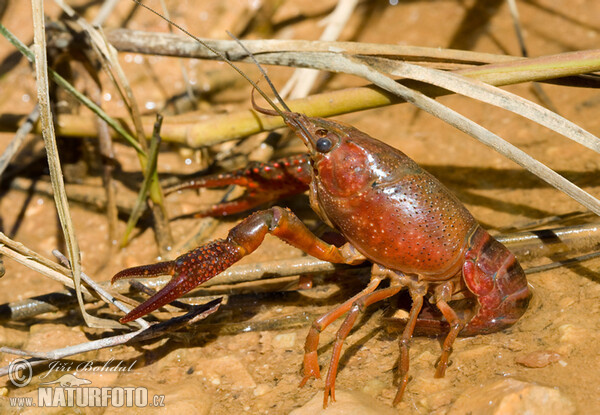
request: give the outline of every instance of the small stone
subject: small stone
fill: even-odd
[[[468,413],[483,415],[511,415],[516,414],[539,415],[551,413],[555,415],[571,415],[575,413],[575,405],[557,389],[511,379],[505,379],[480,387],[475,387],[468,390],[455,401],[447,415],[460,415]]]
[[[393,415],[397,414],[396,410],[391,407],[383,405],[375,399],[361,392],[355,391],[347,391],[339,389],[335,391],[336,402],[330,401],[326,409],[323,409],[323,391],[319,392],[309,401],[305,405],[290,412],[290,415],[317,415],[321,414],[334,415],[348,415],[352,414],[371,415]]]
[[[261,396],[271,391],[272,388],[269,385],[265,384],[259,384],[254,390],[253,392],[254,396]]]
[[[558,301],[558,305],[562,308],[560,309],[566,309],[568,308],[575,303],[575,300],[569,297],[564,297]]]
[[[493,355],[496,351],[496,349],[489,345],[483,345],[479,346],[473,346],[461,351],[458,351],[452,355],[455,360],[476,359],[485,356]]]
[[[526,348],[525,347],[525,346],[522,342],[512,338],[508,338],[503,346],[507,349],[511,351],[521,351]]]
[[[225,356],[220,358],[210,359],[199,359],[194,366],[194,372],[204,377],[210,382],[215,385],[226,384],[231,385],[231,389],[239,389],[256,388],[256,383],[252,377],[240,360],[232,356]]]
[[[530,368],[541,368],[547,366],[552,363],[559,361],[561,359],[561,355],[555,352],[547,351],[536,351],[518,357],[515,359],[517,363]]]
[[[376,378],[367,381],[362,388],[362,392],[372,397],[378,397],[381,393],[388,385],[384,382]]]
[[[296,332],[289,333],[279,334],[274,337],[272,343],[274,348],[284,349],[286,350],[290,350],[294,349],[295,344],[297,336]]]
[[[580,343],[586,340],[590,337],[590,333],[586,329],[569,324],[564,324],[558,328],[559,332],[561,333],[560,342],[572,344]]]

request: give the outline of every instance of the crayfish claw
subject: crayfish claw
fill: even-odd
[[[113,284],[118,280],[129,278],[146,278],[157,277],[163,275],[173,275],[177,264],[173,261],[160,262],[160,263],[138,266],[125,269],[114,275],[111,280],[111,284]]]
[[[112,282],[129,277],[138,277],[155,276],[168,274],[173,276],[169,283],[157,293],[119,320],[122,323],[130,322],[147,314],[175,300],[205,281],[215,276],[239,260],[243,255],[238,245],[230,241],[217,240],[197,248],[179,257],[174,261],[169,261],[151,265],[145,265],[126,269],[118,273],[113,277]]]
[[[137,319],[175,300],[189,290],[186,289],[189,284],[186,280],[188,276],[184,275],[179,275],[171,279],[171,280],[166,286],[147,300],[135,308],[126,315],[118,320],[123,324]]]

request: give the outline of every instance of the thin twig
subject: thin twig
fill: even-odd
[[[529,119],[554,131],[600,154],[600,139],[569,120],[543,107],[517,95],[477,80],[462,76],[454,73],[441,71],[407,63],[381,59],[369,60],[373,67],[389,74],[415,80],[437,86],[462,95],[505,109]]]
[[[71,275],[71,271],[43,257],[20,243],[13,241],[4,234],[0,232],[0,253],[43,275],[48,277],[70,288],[74,288],[74,284]],[[92,295],[85,287],[82,287],[82,292],[87,295]]]
[[[39,118],[39,105],[36,105],[23,124],[19,128],[16,133],[15,136],[6,149],[0,158],[0,178],[13,157],[19,149],[25,138],[33,129]]]
[[[141,329],[136,331],[79,344],[66,347],[47,352],[41,352],[18,350],[11,348],[0,347],[0,352],[4,353],[17,354],[25,356],[37,356],[26,360],[33,366],[37,366],[45,363],[51,360],[55,360],[62,359],[66,357],[78,354],[121,345],[126,343],[137,335],[146,329]],[[9,366],[0,368],[0,377],[8,375],[9,371]]]

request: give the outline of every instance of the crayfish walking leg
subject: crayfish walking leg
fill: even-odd
[[[390,297],[398,293],[404,286],[391,286],[362,296],[353,303],[352,307],[341,326],[336,335],[336,339],[333,347],[333,351],[329,368],[325,383],[324,400],[323,405],[325,409],[330,394],[332,401],[335,401],[335,383],[339,361],[344,340],[347,337],[360,313],[367,307],[372,304]]]
[[[307,336],[305,344],[304,365],[304,376],[299,386],[303,387],[311,377],[320,378],[317,350],[318,348],[320,333],[328,326],[344,314],[350,310],[355,301],[374,291],[379,285],[384,278],[378,277],[374,277],[365,289],[351,298],[347,300],[342,304],[329,312],[323,315],[313,322],[312,326]]]

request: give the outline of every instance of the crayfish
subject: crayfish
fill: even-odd
[[[320,378],[317,350],[320,332],[341,316],[347,314],[337,334],[325,384],[324,407],[334,395],[335,380],[343,343],[360,314],[367,307],[407,289],[412,299],[409,316],[400,338],[399,385],[393,404],[400,402],[409,378],[409,343],[426,299],[437,307],[447,323],[447,331],[435,376],[444,377],[453,343],[458,335],[466,336],[497,331],[510,326],[525,313],[531,295],[523,270],[511,252],[486,232],[457,198],[435,178],[400,151],[348,125],[292,112],[280,98],[281,109],[253,84],[274,110],[260,108],[252,101],[255,110],[264,114],[280,116],[308,148],[308,155],[254,166],[236,173],[209,177],[186,186],[219,186],[229,183],[239,184],[248,188],[245,199],[214,206],[208,214],[219,216],[253,207],[273,197],[265,196],[271,189],[277,198],[308,189],[311,207],[326,224],[340,233],[347,242],[339,248],[319,239],[288,209],[274,207],[253,213],[230,230],[226,239],[216,240],[182,255],[175,260],[125,269],[114,276],[112,281],[124,278],[172,275],[172,279],[164,288],[121,319],[123,323],[132,321],[176,299],[200,284],[215,276],[255,250],[269,233],[317,258],[335,263],[356,264],[366,261],[372,262],[371,280],[363,290],[314,322],[308,333],[305,345],[303,386],[311,377]],[[468,307],[454,308],[450,303],[455,300],[467,300]],[[379,288],[384,280],[390,281],[386,288]]]

